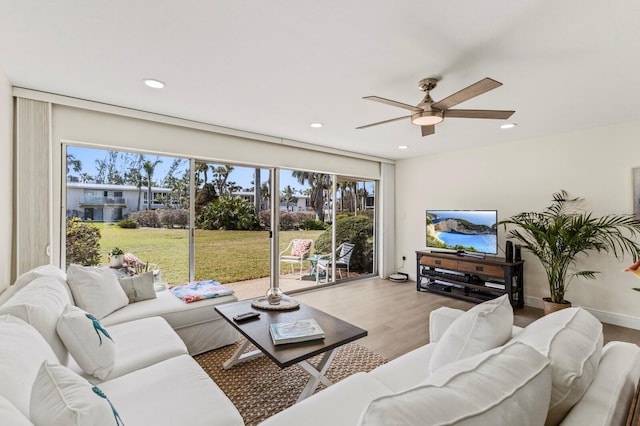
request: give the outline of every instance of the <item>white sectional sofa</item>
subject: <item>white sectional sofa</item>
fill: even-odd
[[[58,269],[48,266],[35,269],[20,277],[11,288],[0,295],[0,424],[23,425],[188,425],[243,425],[243,420],[233,404],[190,355],[185,343],[163,316],[168,315],[179,328],[198,316],[187,311],[183,313],[190,319],[185,320],[175,313],[180,309],[166,309],[173,305],[168,297],[139,302],[143,306],[128,305],[105,317],[113,319],[108,326],[89,313],[73,305],[70,290],[65,281],[65,273]],[[189,334],[201,349],[199,333]],[[209,307],[212,316],[215,310],[209,304],[203,304]],[[144,307],[155,302],[156,308]]]
[[[475,306],[467,312],[442,307],[432,312],[430,318],[430,343],[404,355],[368,373],[357,373],[264,421],[260,426],[306,425],[564,425],[624,425],[640,374],[640,348],[634,344],[613,341],[603,347],[602,324],[584,309],[571,308],[543,317],[523,329],[513,326],[513,315],[508,299],[504,297]]]

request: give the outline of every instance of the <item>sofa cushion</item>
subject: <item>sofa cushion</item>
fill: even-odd
[[[142,274],[129,277],[118,278],[119,283],[125,292],[128,298],[130,303],[138,302],[144,300],[156,298],[156,292],[155,294],[153,271],[149,271]]]
[[[57,425],[82,426],[86,425],[99,426],[110,426],[122,424],[117,411],[99,388],[93,385],[67,368],[58,364],[51,364],[44,362],[38,372],[33,385],[30,408],[30,418],[39,426]]]
[[[0,315],[0,364],[0,396],[7,398],[12,404],[26,416],[29,416],[29,407],[32,384],[43,361],[54,362],[58,361],[57,357],[49,345],[38,331],[27,323],[20,319],[9,315]]]
[[[113,368],[116,355],[115,344],[112,338],[95,317],[78,307],[71,305],[67,305],[60,317],[57,324],[57,330],[58,334],[70,353],[83,371],[100,379],[106,378]]]
[[[100,388],[108,395],[111,401],[118,410],[126,426],[137,425],[178,425],[201,426],[219,425],[232,426],[244,424],[241,416],[233,404],[194,359],[187,355],[181,355],[100,384]]]
[[[103,318],[107,315],[125,306],[129,303],[129,299],[120,285],[116,276],[108,267],[88,267],[72,264],[68,266],[67,275],[67,280],[77,306],[92,314],[99,320]]]
[[[442,366],[460,359],[475,355],[500,346],[507,342],[511,336],[513,320],[513,311],[507,294],[500,297],[484,302],[473,307],[453,321],[441,337],[428,365],[431,372],[435,371]]]
[[[543,425],[551,390],[551,378],[548,359],[526,344],[513,343],[444,366],[431,374],[420,386],[398,393],[374,399],[362,414],[359,424],[366,425],[499,425]]]
[[[170,358],[188,353],[185,344],[162,317],[150,317],[111,326],[107,329],[115,344],[115,362],[109,374],[100,380],[109,380],[152,365]],[[89,379],[94,384],[99,383],[95,378],[91,378],[78,366],[70,362],[68,367],[79,374]]]
[[[525,343],[534,348],[550,360],[553,385],[550,404],[547,425],[558,425],[572,407],[580,400],[587,390],[596,374],[602,353],[603,339],[602,324],[593,315],[581,308],[568,308],[547,315],[530,324],[511,340]]]
[[[18,291],[37,278],[44,277],[55,278],[61,282],[69,292],[71,298],[71,294],[66,284],[66,274],[59,268],[53,265],[46,265],[38,266],[20,275],[13,284],[4,291],[0,296],[0,306],[2,305]]]
[[[56,354],[60,362],[66,364],[68,357],[68,352],[56,331],[57,320],[65,307],[71,302],[68,294],[62,283],[55,278],[45,277],[40,277],[35,279],[27,286],[18,291],[13,297],[0,307],[0,314],[10,314],[27,322],[40,332]]]
[[[430,372],[428,368],[416,368],[416,366],[428,366],[432,355],[438,344],[432,343],[423,345],[372,370],[369,374],[387,387],[393,392],[397,392],[402,391],[420,384],[429,376]]]
[[[21,412],[8,400],[0,395],[0,424],[4,425],[19,426],[33,426],[33,423]]]
[[[640,375],[640,347],[635,344],[625,342],[613,341],[604,346],[602,355],[596,376],[585,394],[562,421],[561,426],[604,425],[623,425],[633,400]]]

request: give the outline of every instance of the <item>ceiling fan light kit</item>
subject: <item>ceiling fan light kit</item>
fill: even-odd
[[[438,102],[434,102],[429,92],[437,86],[438,78],[429,77],[419,81],[418,88],[426,93],[422,101],[416,106],[376,96],[366,96],[365,99],[409,110],[411,115],[382,121],[358,127],[357,129],[362,129],[378,125],[410,118],[412,123],[421,127],[421,133],[423,137],[435,133],[435,125],[443,121],[445,117],[456,118],[506,119],[510,117],[515,111],[511,110],[478,110],[462,109],[452,110],[451,107],[501,86],[503,84],[490,78],[485,78],[461,90]]]

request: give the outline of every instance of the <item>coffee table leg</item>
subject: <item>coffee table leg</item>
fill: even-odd
[[[244,353],[244,351],[250,343],[248,339],[244,339],[243,343],[239,346],[230,359],[229,359],[223,363],[223,368],[226,370],[231,368],[238,363],[251,360],[264,355],[260,350],[255,350],[250,352]]]
[[[305,387],[298,398],[297,402],[299,402],[311,395],[316,388],[321,383],[330,386],[333,384],[325,375],[329,368],[336,354],[338,349],[336,348],[325,353],[319,363],[317,367],[314,366],[305,360],[299,363],[298,363],[305,371],[311,375]]]

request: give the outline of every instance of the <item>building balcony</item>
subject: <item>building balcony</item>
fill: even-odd
[[[121,197],[84,197],[80,203],[80,207],[103,206],[122,207],[126,207],[126,202],[125,198]]]

